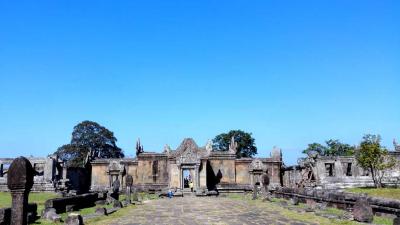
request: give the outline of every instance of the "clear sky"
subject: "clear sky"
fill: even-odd
[[[166,143],[175,149],[184,137],[193,137],[200,146],[219,133],[238,128],[253,133],[260,157],[268,156],[273,146],[282,147],[286,164],[294,164],[308,143],[319,142],[332,138],[351,144],[357,144],[365,133],[381,134],[384,145],[393,150],[392,139],[400,136],[400,1],[345,0],[341,1],[232,1],[150,1],[6,1],[0,1],[0,157],[13,157],[21,155],[45,156],[70,141],[73,126],[84,120],[93,120],[113,131],[118,140],[118,144],[128,156],[134,155],[135,140],[140,137],[146,151],[161,151]]]

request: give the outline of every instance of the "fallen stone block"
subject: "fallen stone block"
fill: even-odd
[[[64,224],[67,225],[83,225],[83,219],[81,215],[76,213],[70,213],[66,219]]]
[[[373,213],[372,208],[368,202],[366,198],[359,198],[354,205],[353,210],[353,214],[354,220],[358,221],[359,222],[371,223],[373,220]]]
[[[96,208],[95,213],[95,214],[100,215],[107,215],[107,210],[104,208]]]

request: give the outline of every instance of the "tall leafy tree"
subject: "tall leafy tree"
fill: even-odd
[[[367,134],[363,138],[360,145],[356,151],[356,159],[358,164],[363,168],[370,171],[375,187],[380,188],[382,187],[382,180],[387,170],[392,168],[397,164],[394,158],[388,155],[388,150],[380,145],[381,138],[379,135],[375,135]]]
[[[308,155],[309,156],[313,157],[320,156],[349,156],[354,155],[355,147],[348,144],[342,143],[338,140],[335,140],[331,139],[326,141],[324,145],[317,143],[313,143],[308,145],[307,149],[303,150],[303,153]]]
[[[120,158],[124,157],[124,154],[120,148],[116,144],[117,140],[114,136],[113,132],[95,122],[91,121],[83,121],[74,127],[72,134],[72,138],[70,144],[63,145],[57,149],[56,154],[63,160],[67,161],[69,166],[83,166],[88,161],[93,160],[97,158]]]
[[[325,155],[330,156],[349,156],[354,155],[355,147],[348,144],[342,143],[338,140],[335,140],[331,139],[327,141],[326,140],[327,149],[325,153]]]
[[[311,143],[310,145],[309,143],[307,149],[303,150],[303,153],[308,155],[309,157],[314,158],[319,155],[323,156],[327,150],[327,147],[322,145],[323,144],[315,143]]]
[[[232,130],[227,133],[223,133],[216,136],[213,140],[213,150],[216,151],[228,151],[229,149],[229,145],[231,141],[231,139],[233,136],[238,145],[236,154],[238,158],[243,157],[252,157],[257,154],[257,148],[255,145],[255,140],[251,135],[253,134],[245,132],[241,130]]]

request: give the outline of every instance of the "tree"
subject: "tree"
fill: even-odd
[[[381,137],[378,135],[374,135],[368,134],[363,137],[363,139],[360,144],[360,145],[356,151],[356,159],[358,164],[363,168],[370,171],[375,187],[380,188],[382,187],[382,179],[386,171],[387,170],[394,167],[396,162],[394,158],[388,155],[388,150],[380,145]]]
[[[355,147],[348,144],[341,143],[339,140],[335,140],[331,139],[325,142],[326,146],[318,143],[313,143],[308,145],[307,149],[303,150],[303,153],[314,158],[317,156],[349,156],[354,155]]]
[[[308,145],[307,149],[303,150],[303,153],[308,155],[309,157],[314,158],[319,155],[323,156],[327,150],[327,147],[322,145],[318,143],[311,143],[313,144],[308,144]]]
[[[354,155],[355,147],[348,144],[341,143],[339,140],[335,140],[329,139],[331,140],[326,141],[327,146],[327,150],[325,153],[325,155],[330,156],[349,156]]]
[[[63,160],[67,161],[69,166],[84,166],[87,161],[93,160],[97,158],[123,158],[124,154],[120,148],[116,144],[117,140],[114,136],[113,132],[95,122],[89,121],[83,121],[74,127],[72,134],[72,138],[70,144],[63,145],[57,149],[56,154]]]
[[[231,141],[231,138],[234,137],[234,139],[237,143],[238,145],[236,154],[238,158],[243,157],[252,157],[257,154],[257,148],[255,145],[255,140],[251,135],[253,134],[238,130],[232,130],[227,133],[223,133],[216,136],[213,140],[213,150],[218,151],[228,151],[229,149],[229,145]]]

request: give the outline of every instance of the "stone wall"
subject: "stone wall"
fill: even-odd
[[[244,159],[237,159],[235,163],[236,179],[236,183],[242,185],[250,184],[251,182],[249,170],[249,166],[253,159],[247,158]]]
[[[335,190],[311,189],[290,188],[286,187],[282,187],[278,188],[273,192],[276,197],[286,198],[288,199],[293,198],[297,198],[304,203],[312,201],[315,202],[326,202],[330,206],[342,209],[352,209],[354,205],[359,198],[366,197],[360,194],[348,193]],[[396,215],[400,213],[400,200],[372,197],[367,196],[366,199],[371,206],[374,213],[383,213]]]
[[[291,187],[295,187],[300,183],[302,183],[306,186],[314,186],[326,189],[348,188],[353,187],[372,187],[374,184],[370,173],[357,165],[357,162],[354,156],[331,156],[329,157],[318,157],[312,164],[312,166],[299,165],[283,168],[283,180],[284,186]],[[383,179],[383,183],[388,186],[398,186],[400,183],[400,163],[399,163],[391,170],[386,172],[386,175]],[[398,163],[400,159],[400,152],[390,152],[390,155],[397,159]],[[303,181],[307,180],[307,182]]]
[[[127,175],[131,175],[133,179],[133,186],[139,190],[161,190],[169,187],[174,188],[182,188],[183,173],[190,172],[195,190],[202,189],[225,191],[242,191],[251,190],[254,184],[253,180],[255,176],[258,178],[264,173],[268,171],[268,175],[271,176],[271,185],[278,187],[281,183],[280,171],[282,163],[282,157],[280,149],[274,151],[270,158],[236,158],[235,150],[231,149],[228,151],[212,151],[210,145],[203,147],[198,147],[196,143],[190,138],[186,138],[176,150],[172,150],[167,146],[163,153],[148,152],[138,151],[137,157],[132,159],[99,159],[91,162],[92,171],[91,186],[92,191],[110,190],[112,181],[117,176],[122,183],[121,190],[124,190],[125,186],[124,180]],[[262,164],[262,170],[250,170],[250,167],[254,160]]]
[[[52,156],[48,157],[33,157],[27,158],[30,162],[34,170],[35,170],[34,183],[32,188],[32,192],[52,192],[57,191],[57,187],[58,183],[62,178],[62,170],[63,162],[59,161],[56,156]],[[0,158],[0,191],[9,191],[7,186],[8,167],[14,159],[12,158]]]

